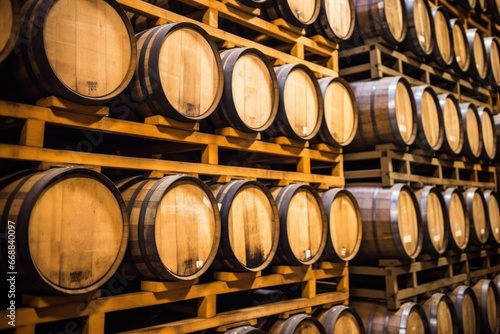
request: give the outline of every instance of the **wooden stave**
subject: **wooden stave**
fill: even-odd
[[[482,147],[481,156],[484,159],[492,161],[495,157],[497,152],[497,137],[495,133],[495,124],[494,120],[493,115],[489,107],[483,107],[485,106],[477,108],[479,118],[481,121],[481,130],[483,143]],[[488,126],[488,124],[491,125],[491,136],[486,136],[487,132],[484,131],[486,126]],[[491,147],[491,151],[488,152],[488,147]],[[487,141],[490,141],[488,146]]]
[[[457,317],[454,306],[450,298],[446,294],[440,293],[434,293],[426,300],[421,302],[421,304],[427,317],[431,333],[442,333],[443,329],[440,325],[440,317],[439,308],[441,303],[447,306],[451,322],[452,323],[448,324],[453,326],[452,328],[444,329],[444,332],[450,333],[457,333]]]
[[[439,102],[443,113],[443,119],[445,134],[442,147],[441,146],[441,151],[447,154],[451,154],[453,156],[460,155],[463,149],[465,137],[464,128],[463,124],[464,122],[461,112],[458,99],[452,94],[451,93],[447,94],[442,94],[438,95]],[[444,119],[445,108],[447,99],[449,99],[455,107],[457,112],[457,118],[459,122],[460,134],[459,146],[456,150],[452,148],[449,142],[448,138],[446,131],[446,123]]]
[[[467,324],[472,326],[470,329],[476,328],[474,329],[471,334],[480,334],[479,309],[477,299],[472,288],[466,285],[459,285],[447,294],[453,304],[457,318],[457,328],[459,333],[466,333],[464,328],[465,322],[471,318],[469,314],[463,314],[467,311],[464,307],[464,296],[468,296],[472,302],[474,309],[474,319],[475,324]]]
[[[296,332],[297,327],[304,322],[310,322],[317,330],[317,334],[326,334],[325,330],[320,322],[315,318],[307,314],[302,313],[292,316],[286,320],[278,320],[271,328],[268,332],[270,334],[299,334],[303,332]],[[309,333],[309,331],[306,332]]]
[[[352,308],[348,306],[342,305],[337,305],[323,311],[315,317],[318,319],[325,329],[326,334],[335,334],[335,326],[337,322],[343,315],[347,313],[355,319],[358,324],[359,328],[358,334],[365,334],[365,329],[362,321],[360,317],[356,311]],[[354,332],[348,332],[351,334],[355,334]]]
[[[469,216],[468,216],[465,202],[462,191],[457,188],[448,188],[443,192],[443,196],[448,212],[450,226],[448,229],[450,233],[448,248],[461,252],[466,248],[469,242],[470,236],[470,231]],[[464,217],[464,227],[465,231],[460,230],[461,232],[458,237],[465,235],[463,244],[459,244],[456,242],[456,238],[451,227],[452,221],[450,211],[450,207],[452,203],[452,198],[459,201],[461,205],[463,217]]]
[[[407,16],[407,33],[403,45],[406,49],[412,51],[416,56],[424,58],[429,56],[433,53],[435,46],[435,32],[432,15],[429,3],[425,0],[418,3],[424,5],[427,16],[429,23],[429,27],[431,31],[431,35],[430,36],[431,40],[430,44],[427,49],[423,46],[419,35],[416,28],[416,19],[414,16],[414,8],[418,0],[405,0],[406,4]]]
[[[12,23],[10,31],[10,36],[7,41],[4,45],[0,45],[0,64],[4,61],[14,48],[16,44],[20,31],[21,23],[21,12],[19,2],[18,0],[8,0],[11,5]]]
[[[444,16],[445,26],[449,36],[450,48],[450,55],[449,59],[445,59],[442,54],[440,50],[437,37],[434,39],[435,45],[433,51],[433,60],[439,65],[443,67],[447,67],[451,66],[454,60],[453,37],[450,22],[450,18],[447,11],[445,7],[441,6],[431,8],[431,12],[434,24],[434,29],[435,35],[437,35],[437,31],[435,23],[437,14]]]
[[[499,327],[500,319],[499,294],[497,288],[492,280],[486,279],[480,279],[472,288],[473,291],[477,299],[479,308],[479,316],[481,327],[481,334],[492,334],[496,333],[495,329]],[[495,312],[490,312],[489,306],[494,306],[495,308],[491,311]],[[496,318],[494,319],[489,319],[489,314]],[[489,301],[490,297],[494,299],[493,301]],[[491,325],[489,320],[491,320]]]
[[[470,228],[471,234],[470,232],[469,246],[481,246],[487,243],[489,237],[490,227],[489,221],[488,212],[486,212],[487,207],[485,199],[483,193],[481,189],[472,187],[473,188],[467,188],[463,193],[464,199],[466,204],[468,217]],[[479,198],[482,205],[484,217],[484,226],[476,224],[477,213],[473,209],[474,198]],[[478,227],[481,230],[477,231]]]
[[[491,85],[498,87],[500,87],[500,73],[493,72],[493,67],[500,68],[500,60],[494,57],[491,52],[493,43],[495,44],[500,54],[500,38],[496,36],[490,37],[484,37],[484,44],[487,56],[488,70],[489,68],[488,75],[488,79]],[[496,60],[496,64],[492,63]]]
[[[287,0],[282,1],[280,0],[270,0],[265,2],[262,7],[262,15],[265,19],[270,20],[275,20],[279,18],[283,18],[288,22],[293,25],[301,28],[305,28],[311,25],[315,22],[318,17],[320,10],[320,0],[313,0],[315,4],[315,8],[311,18],[307,21],[302,21],[296,18],[291,8],[286,5]]]
[[[464,124],[465,137],[464,138],[464,145],[463,149],[462,154],[471,159],[476,159],[480,157],[482,150],[482,132],[480,127],[481,121],[478,114],[476,105],[472,103],[461,103],[460,107]],[[476,143],[478,147],[476,153],[472,148],[468,134],[469,133],[468,129],[467,114],[470,109],[473,114],[475,119],[478,126],[477,130],[478,134],[478,143]]]
[[[441,105],[434,90],[431,86],[425,85],[411,87],[413,92],[416,104],[416,110],[418,125],[417,136],[415,140],[414,145],[418,146],[426,152],[430,154],[440,150],[443,144],[444,140],[444,123],[441,110],[440,109]],[[422,100],[424,93],[429,94],[434,102],[436,108],[438,123],[438,139],[437,143],[433,144],[430,143],[425,132],[424,127],[422,104]]]
[[[485,49],[484,44],[484,37],[482,32],[479,29],[474,28],[466,30],[467,41],[469,45],[469,56],[471,65],[469,67],[467,73],[474,78],[476,78],[483,82],[487,80],[486,79],[488,74],[488,56]],[[475,38],[479,38],[482,47],[483,63],[483,70],[477,68],[477,61],[475,54],[476,47],[475,46]]]
[[[350,27],[346,36],[339,36],[336,32],[332,27],[328,19],[326,12],[326,6],[325,2],[329,0],[321,0],[321,4],[320,11],[318,17],[315,21],[311,26],[314,31],[315,32],[322,35],[326,37],[333,42],[338,43],[349,40],[352,36],[354,32],[356,24],[356,18],[354,0],[347,0],[351,7],[351,23]]]
[[[466,64],[460,65],[457,59],[456,47],[457,43],[454,35],[453,38],[454,52],[455,56],[453,60],[452,66],[457,72],[462,73],[467,73],[471,63],[469,52],[469,45],[467,39],[466,31],[463,22],[459,19],[453,18],[449,20],[452,31],[456,28],[460,33],[462,41],[463,39],[464,52],[466,59]]]
[[[500,244],[500,214],[497,210],[496,216],[492,218],[491,211],[493,211],[495,206],[489,201],[496,202],[497,206],[500,206],[500,198],[497,192],[493,190],[483,190],[483,195],[488,208],[488,213],[490,224],[489,223],[490,228],[488,240],[489,244],[496,245]],[[493,209],[490,208],[490,204],[492,205]]]

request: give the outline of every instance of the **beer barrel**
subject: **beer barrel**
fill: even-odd
[[[14,47],[17,40],[19,34],[21,18],[20,15],[20,6],[18,0],[0,0],[0,64],[8,56]]]
[[[328,219],[328,234],[324,253],[328,260],[339,261],[349,261],[355,257],[361,244],[362,232],[362,224],[360,211],[356,200],[350,192],[344,189],[338,188],[332,188],[322,194],[322,198]]]
[[[23,95],[19,98],[33,100],[52,95],[78,103],[94,105],[105,103],[119,94],[126,88],[133,76],[137,59],[136,42],[130,22],[126,14],[116,1],[89,1],[79,2],[71,0],[42,0],[26,2],[23,7],[24,16],[22,27],[24,41],[16,50],[13,65],[17,82],[16,92]]]
[[[257,181],[237,180],[222,184],[211,185],[211,189],[216,197],[221,217],[221,240],[218,254],[212,266],[215,270],[249,271],[256,272],[264,269],[273,259],[278,245],[280,224],[277,208],[271,193],[264,185]]]
[[[412,87],[412,89],[416,105],[416,110],[418,125],[418,129],[416,138],[414,144],[431,154],[439,150],[443,144],[444,138],[443,119],[438,98],[433,88],[427,85],[423,85]]]
[[[114,275],[125,254],[129,231],[125,204],[119,192],[111,181],[103,175],[92,170],[81,168],[56,168],[41,172],[36,172],[25,175],[19,174],[0,190],[0,210],[2,225],[1,248],[5,250],[15,231],[16,250],[16,264],[19,274],[21,285],[34,291],[61,294],[81,294],[97,289]],[[3,260],[7,262],[6,253]]]
[[[491,279],[480,279],[472,288],[478,301],[479,309],[479,316],[481,327],[481,334],[496,334],[500,325],[499,317],[500,307],[499,294],[497,288]]]
[[[464,134],[463,120],[461,111],[458,100],[452,93],[438,95],[439,102],[441,107],[444,130],[444,138],[441,150],[442,151],[453,156],[461,154],[463,149],[465,133]]]
[[[466,30],[467,41],[469,45],[469,49],[470,65],[468,69],[468,73],[473,77],[481,80],[485,80],[487,76],[488,72],[488,56],[485,48],[483,35],[481,31],[475,28],[471,29]]]
[[[300,334],[304,333],[311,334],[326,334],[325,330],[319,321],[315,318],[309,315],[305,314],[299,314],[292,316],[286,320],[278,320],[271,328],[268,332],[270,334]]]
[[[464,138],[464,145],[463,149],[462,154],[469,158],[474,159],[479,158],[482,152],[482,145],[483,147],[481,128],[481,121],[479,118],[477,107],[471,103],[461,103],[460,107],[464,124],[465,137]]]
[[[321,0],[300,1],[298,0],[269,0],[262,5],[262,14],[265,19],[270,20],[274,20],[280,18],[284,18],[286,21],[295,26],[304,28],[314,23],[319,15]]]
[[[350,307],[342,305],[338,305],[330,308],[330,309],[322,311],[320,313],[316,318],[318,319],[325,329],[326,334],[344,333],[355,334],[364,334],[365,331],[362,320],[354,309]]]
[[[484,159],[491,160],[495,159],[497,148],[497,139],[495,131],[495,125],[493,116],[491,110],[487,107],[478,107],[477,110],[478,114],[481,124],[481,129],[483,148],[481,155]]]
[[[427,0],[406,0],[407,20],[407,33],[404,42],[405,48],[412,51],[417,57],[426,57],[432,54],[434,47],[434,25],[432,21],[432,16],[429,4]]]
[[[280,223],[280,238],[277,252],[274,263],[294,265],[309,265],[315,263],[323,253],[326,243],[328,224],[327,218],[324,206],[320,196],[315,189],[308,185],[302,184],[293,184],[283,187],[276,187],[271,189],[278,208]]]
[[[489,242],[493,245],[500,244],[500,201],[497,192],[490,190],[484,190],[483,195],[487,206],[490,229],[489,236]]]
[[[137,36],[138,41],[137,47],[139,55],[138,65],[133,79],[128,89],[130,94],[138,105],[137,109],[144,118],[155,115],[163,115],[182,122],[189,122],[201,120],[209,116],[215,110],[222,96],[224,79],[221,58],[215,42],[203,29],[194,24],[185,22],[162,25],[146,30]]]
[[[324,115],[322,123],[318,133],[318,136],[321,141],[336,147],[343,147],[350,144],[356,134],[358,123],[358,113],[355,96],[353,91],[349,84],[344,79],[340,78],[327,77],[327,78],[318,79],[324,102]]]
[[[487,58],[487,64],[489,71],[489,81],[493,86],[500,87],[500,38],[496,36],[491,37],[486,37],[483,39]]]
[[[457,333],[457,318],[453,303],[447,295],[442,293],[435,293],[430,296],[430,298],[421,302],[422,307],[427,317],[430,328],[430,333],[434,334],[443,333]]]
[[[463,285],[459,285],[447,294],[453,304],[457,318],[457,325],[458,333],[480,334],[480,321],[478,311],[479,311],[476,297],[473,291],[469,286]]]
[[[339,43],[349,39],[353,34],[355,26],[355,15],[354,0],[321,0],[321,3],[319,15],[313,26],[315,32],[323,35],[332,41]]]
[[[127,262],[142,277],[148,279],[183,280],[192,280],[202,275],[211,265],[216,255],[219,244],[221,232],[220,214],[214,197],[209,188],[200,180],[190,176],[182,175],[172,175],[157,179],[136,179],[121,186],[122,194],[127,204],[127,210],[129,214],[131,235],[129,242],[129,251]]]
[[[354,186],[345,187],[355,196],[360,208],[362,221],[362,241],[361,246],[354,260],[358,262],[371,262],[381,259],[396,259],[408,260],[415,259],[421,251],[423,239],[422,222],[417,200],[413,191],[410,187],[402,184],[397,184],[390,188]]]
[[[449,248],[458,251],[462,251],[468,246],[470,235],[469,217],[468,219],[467,209],[464,198],[461,191],[457,188],[447,188],[443,193],[443,197],[445,201],[448,212],[449,220],[449,229],[450,233],[449,242]]]
[[[455,57],[452,65],[459,73],[466,72],[469,68],[471,62],[469,55],[469,46],[466,32],[464,26],[463,22],[459,19],[450,19],[450,24],[452,29],[453,41],[453,49]]]
[[[389,45],[395,45],[404,41],[407,33],[407,14],[405,0],[355,0],[356,20],[357,29],[364,39],[375,38],[381,36]]]
[[[431,13],[433,17],[434,24],[435,38],[435,44],[433,50],[433,60],[439,65],[443,67],[449,67],[453,62],[454,57],[453,50],[453,34],[451,26],[449,20],[449,16],[447,10],[442,6],[440,6],[431,8]]]
[[[469,245],[480,246],[486,243],[488,239],[490,227],[488,218],[488,209],[482,191],[478,188],[469,188],[464,191],[463,195],[465,200],[467,211],[470,227],[470,236]]]
[[[254,48],[236,48],[227,50],[221,53],[224,76],[224,88],[220,108],[210,116],[215,127],[229,126],[245,132],[259,132],[268,129],[276,118],[278,107],[278,85],[275,72],[270,62],[262,52]]]
[[[250,326],[244,326],[240,327],[228,330],[229,331],[224,332],[224,334],[266,334],[265,332],[257,328]]]
[[[391,143],[402,146],[411,145],[415,140],[417,132],[417,121],[415,101],[408,81],[402,77],[389,77],[367,82],[357,82],[351,83],[356,99],[358,107],[359,119],[358,130],[355,137],[349,146],[349,150],[369,150],[378,144]]]

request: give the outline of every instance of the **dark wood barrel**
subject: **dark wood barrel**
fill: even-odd
[[[20,6],[18,0],[0,0],[0,64],[8,56],[16,44],[17,38],[19,34],[21,21],[20,10]]]
[[[349,261],[355,257],[361,244],[362,236],[362,225],[360,209],[355,198],[349,191],[339,188],[332,188],[322,194],[322,198],[328,219],[328,236],[324,254],[328,260],[339,261]]]
[[[319,84],[312,71],[304,65],[300,64],[288,64],[275,68],[279,85],[279,103],[278,114],[274,124],[267,133],[272,137],[283,135],[296,140],[302,141],[311,139],[315,137],[319,130],[324,116],[324,105]]]
[[[464,120],[464,133],[465,131],[464,144],[462,154],[471,159],[476,159],[480,157],[482,151],[483,141],[482,143],[481,121],[479,118],[477,107],[472,103],[461,103],[460,106],[463,122]]]
[[[485,80],[488,74],[488,56],[485,48],[483,35],[481,31],[475,28],[471,29],[466,30],[467,41],[469,45],[469,49],[470,65],[468,69],[469,75],[476,79]]]
[[[274,263],[294,265],[309,265],[315,263],[323,253],[326,243],[328,228],[328,220],[324,206],[320,196],[315,189],[308,185],[302,184],[292,184],[288,186],[272,188],[271,191],[275,199],[279,211],[280,225],[280,238],[277,252]]]
[[[239,2],[245,5],[253,7],[259,7],[267,2],[269,0],[236,0]]]
[[[270,334],[301,334],[305,333],[310,334],[326,334],[325,330],[320,322],[315,318],[309,315],[305,314],[299,314],[292,316],[286,320],[278,320],[271,328],[268,332]]]
[[[497,289],[497,291],[499,294],[500,297],[500,274],[496,274],[496,275],[493,279],[493,283],[494,283]]]
[[[321,5],[321,0],[300,1],[294,0],[269,0],[262,5],[262,16],[268,20],[274,20],[280,18],[284,19],[291,24],[298,27],[306,27],[313,24],[316,20],[319,14]]]
[[[355,137],[349,146],[349,150],[368,150],[379,144],[392,143],[401,146],[411,145],[415,140],[417,133],[417,126],[416,105],[411,87],[406,79],[402,77],[388,77],[377,80],[366,82],[357,82],[351,83],[356,99],[358,107],[359,119],[358,130]]]
[[[423,237],[422,222],[417,200],[413,190],[404,184],[397,184],[390,188],[355,186],[346,187],[354,196],[359,204],[363,225],[363,234],[361,246],[354,260],[358,262],[371,262],[381,259],[399,259],[408,260],[415,259],[420,253],[422,247]]]
[[[488,209],[482,190],[478,188],[467,188],[463,194],[466,205],[470,228],[470,236],[469,245],[478,246],[484,245],[488,241],[490,227],[489,224]]]
[[[359,32],[364,39],[374,38],[381,36],[389,45],[395,45],[404,41],[407,33],[407,14],[405,0],[355,0],[356,20],[356,25]]]
[[[464,285],[460,285],[447,294],[453,304],[457,318],[457,325],[458,333],[462,333],[479,334],[480,332],[479,308],[476,297],[473,290],[468,286]]]
[[[322,311],[318,314],[316,318],[318,319],[325,329],[326,334],[344,333],[355,334],[365,334],[365,331],[362,320],[354,309],[350,307],[342,305],[338,305],[330,308],[330,309]]]
[[[450,25],[452,29],[453,41],[454,61],[452,65],[457,71],[466,73],[471,63],[469,53],[469,46],[466,31],[463,22],[459,19],[450,19]]]
[[[430,328],[430,333],[434,334],[443,333],[457,333],[457,318],[453,303],[447,295],[442,293],[434,293],[428,299],[421,302],[422,307],[427,317]]]
[[[452,64],[454,59],[453,44],[453,32],[449,21],[450,19],[446,7],[441,6],[431,8],[431,13],[433,18],[435,37],[434,42],[433,55],[432,59],[439,65],[443,67],[448,67]]]
[[[462,114],[458,100],[452,93],[438,95],[438,97],[441,109],[444,128],[444,137],[443,144],[440,151],[453,156],[461,154],[464,145],[465,135]]]
[[[422,217],[423,233],[423,239],[422,253],[436,255],[441,255],[446,251],[448,244],[450,222],[449,221],[448,210],[442,194],[435,186],[426,186],[415,192],[416,197],[417,197]]]
[[[142,277],[148,279],[175,280],[191,280],[200,276],[210,267],[218,250],[221,233],[221,227],[220,216],[216,200],[207,185],[194,177],[183,175],[173,175],[158,179],[136,179],[121,185],[120,189],[127,204],[127,210],[129,214],[131,235],[129,242],[128,263]]]
[[[93,105],[105,103],[121,93],[126,88],[133,76],[137,59],[136,42],[130,22],[125,12],[116,1],[86,1],[81,3],[73,0],[44,0],[26,2],[23,7],[24,16],[22,23],[22,29],[24,42],[20,43],[14,54],[13,66],[17,84],[16,89],[21,99],[33,101],[46,96],[53,95],[76,103]]]
[[[497,151],[497,137],[495,131],[495,125],[493,116],[491,111],[489,107],[478,107],[477,110],[481,125],[482,145],[483,149],[482,150],[481,157],[487,160],[492,160],[495,158]]]
[[[216,184],[210,187],[216,197],[220,212],[222,228],[220,245],[218,254],[212,266],[215,270],[249,271],[254,272],[262,270],[270,264],[275,255],[278,246],[280,225],[277,206],[271,193],[264,185],[257,181],[237,180],[222,184]]]
[[[354,31],[356,18],[355,17],[355,13],[354,0],[321,0],[321,5],[318,19],[314,22],[313,27],[315,32],[323,35],[332,41],[339,43],[349,39],[352,35]]]
[[[496,20],[497,23],[500,23],[500,0],[489,0],[488,7],[488,11],[494,20]]]
[[[229,331],[224,332],[224,334],[265,334],[267,333],[257,328],[250,326],[243,326],[241,327],[240,327],[228,330]]]
[[[500,324],[499,318],[500,307],[499,294],[497,288],[492,280],[486,279],[480,279],[472,288],[478,301],[479,309],[479,316],[481,327],[480,334],[496,334]]]
[[[270,62],[262,52],[254,48],[236,48],[227,50],[221,53],[224,75],[224,88],[220,108],[210,116],[215,127],[222,127],[229,126],[242,131],[251,133],[263,131],[270,127],[276,117],[278,109],[279,91],[278,84],[275,72]]]
[[[222,64],[219,52],[213,39],[200,27],[192,23],[183,22],[168,24],[149,29],[137,35],[137,46],[139,57],[137,69],[128,90],[133,99],[138,105],[137,109],[144,118],[155,115],[163,115],[182,122],[191,122],[201,120],[209,116],[215,110],[222,96],[224,80]]]
[[[424,310],[419,304],[412,302],[404,303],[398,310],[394,311],[388,310],[384,303],[361,301],[350,301],[350,305],[359,315],[363,322],[366,333],[386,333],[391,334],[402,333],[429,334],[429,325]]]
[[[416,138],[414,144],[431,154],[437,151],[442,147],[444,139],[444,123],[440,103],[434,90],[431,86],[425,85],[412,87],[416,105],[416,110],[418,125],[418,129]]]
[[[432,54],[434,47],[434,29],[433,18],[430,10],[430,6],[427,0],[406,0],[407,20],[407,34],[403,44],[405,48],[413,52],[417,57],[427,57]]]
[[[483,39],[487,58],[489,83],[494,86],[500,87],[500,38],[496,36],[491,37],[486,37]]]
[[[489,238],[488,242],[493,245],[497,245],[500,244],[500,200],[497,192],[490,190],[484,190],[483,195],[486,203],[489,221],[490,230],[489,234]]]
[[[41,172],[35,172],[24,176],[19,174],[9,180],[0,191],[1,245],[5,263],[12,253],[7,251],[7,244],[15,235],[16,247],[16,268],[18,272],[21,286],[29,287],[32,291],[61,294],[80,294],[98,289],[114,275],[125,254],[129,232],[127,215],[124,201],[113,183],[105,176],[92,170],[81,168],[56,168]]]
[[[449,220],[449,228],[450,234],[448,239],[449,241],[449,248],[458,251],[462,251],[467,247],[470,237],[470,227],[466,204],[462,192],[457,188],[447,188],[443,193],[443,197],[445,201],[448,212]]]
[[[358,110],[354,93],[348,82],[341,78],[326,77],[318,80],[322,93],[324,104],[324,117],[318,135],[320,141],[336,147],[343,147],[351,143],[357,131],[358,125]]]

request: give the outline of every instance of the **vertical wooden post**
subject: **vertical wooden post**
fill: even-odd
[[[199,299],[198,306],[198,317],[203,318],[211,318],[215,316],[216,314],[216,296],[214,295],[209,295]]]
[[[45,122],[43,121],[31,119],[27,119],[23,127],[21,135],[20,144],[22,145],[38,147],[43,147],[44,139]]]
[[[215,144],[209,144],[203,149],[202,156],[202,163],[209,164],[217,165],[218,163],[218,146]]]
[[[88,316],[88,318],[84,320],[84,321],[82,333],[83,334],[104,333],[104,329],[105,317],[104,313],[92,313],[92,314]]]

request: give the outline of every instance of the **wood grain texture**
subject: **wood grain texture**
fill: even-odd
[[[268,332],[270,334],[325,334],[325,330],[319,321],[309,315],[305,314],[300,314],[293,316],[286,320],[278,320],[271,328]]]
[[[473,291],[468,285],[459,285],[449,292],[448,296],[452,302],[457,316],[457,328],[460,333],[480,333],[479,312],[477,300]]]
[[[480,279],[472,288],[478,301],[479,309],[479,317],[481,325],[481,333],[490,334],[496,333],[499,325],[499,295],[496,287],[492,280],[486,279]]]
[[[431,154],[440,149],[443,143],[444,137],[443,121],[439,103],[435,91],[429,86],[424,85],[420,86],[414,86],[412,89],[416,103],[416,108],[418,124],[418,130],[415,144]]]
[[[322,311],[317,317],[325,329],[326,334],[344,333],[355,334],[364,334],[364,330],[363,323],[354,309],[347,306],[342,305],[338,305],[326,310]]]
[[[2,62],[10,53],[14,47],[19,33],[20,27],[20,10],[18,0],[0,0],[0,62]]]
[[[452,63],[454,58],[453,43],[453,35],[448,16],[447,11],[443,6],[439,6],[431,8],[431,13],[433,17],[434,23],[435,40],[433,53],[434,59],[439,65],[444,66],[450,66]]]
[[[495,131],[495,125],[492,113],[489,107],[478,107],[477,111],[481,126],[482,144],[483,149],[482,150],[481,155],[484,159],[488,160],[492,160],[496,157],[497,151],[497,137]]]
[[[487,62],[489,71],[489,82],[494,86],[500,87],[500,39],[496,36],[492,37],[484,37],[484,45],[487,57]]]
[[[486,243],[488,239],[490,229],[488,217],[488,209],[482,191],[478,188],[469,188],[464,191],[463,195],[465,200],[470,227],[470,236],[469,245],[480,246]]]
[[[433,293],[430,298],[421,302],[421,304],[426,314],[430,327],[430,333],[455,333],[457,329],[456,327],[457,319],[453,304],[449,297],[442,293]]]
[[[434,44],[434,25],[432,22],[432,16],[428,2],[425,0],[406,0],[406,8],[408,20],[407,24],[408,26],[405,42],[405,47],[410,50],[419,57],[424,57],[428,56],[433,52]]]
[[[463,148],[465,133],[464,134],[463,120],[459,104],[457,98],[451,94],[440,94],[438,97],[441,108],[444,127],[445,139],[442,146],[442,151],[452,155],[457,155],[461,153]]]
[[[477,29],[467,29],[466,31],[467,41],[469,45],[469,54],[471,65],[469,66],[468,73],[472,76],[477,79],[485,79],[488,73],[488,67],[486,50],[484,44],[484,38],[482,32]]]
[[[321,0],[290,0],[276,1],[267,1],[263,7],[263,16],[269,20],[274,20],[281,17],[293,25],[303,28],[313,24],[319,14]]]
[[[438,254],[443,254],[446,250],[448,245],[449,229],[448,211],[442,195],[437,188],[430,186],[425,186],[425,187],[415,192],[418,200],[421,212],[424,237],[422,253]]]
[[[321,7],[318,19],[314,22],[314,28],[316,32],[322,34],[334,42],[340,42],[349,39],[353,33],[355,25],[355,15],[354,0],[321,0]]]
[[[463,122],[464,120],[464,133],[465,131],[464,144],[462,154],[472,159],[479,158],[481,154],[483,142],[482,143],[481,122],[478,115],[477,108],[474,104],[470,103],[461,103],[460,106]]]
[[[489,241],[494,245],[500,243],[500,201],[497,192],[489,190],[484,190],[483,193],[487,205],[488,211],[488,215],[490,226]]]
[[[450,24],[452,28],[453,38],[453,48],[455,56],[454,67],[459,71],[466,72],[470,66],[471,62],[469,54],[469,45],[467,41],[467,37],[465,29],[463,23],[458,19],[451,19]]]
[[[456,188],[447,188],[443,193],[443,195],[448,211],[450,227],[449,228],[450,233],[449,244],[449,248],[460,251],[465,249],[468,244],[470,236],[470,228],[466,205],[461,191]]]

